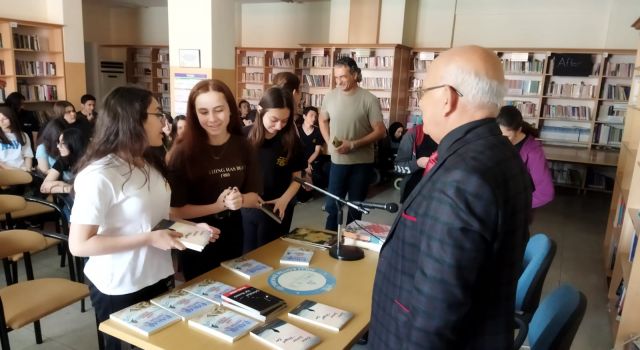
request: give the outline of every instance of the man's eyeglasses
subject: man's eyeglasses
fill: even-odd
[[[147,112],[147,114],[156,116],[160,121],[165,121],[167,119],[167,115],[166,114],[161,112],[151,113]]]
[[[447,87],[451,88],[458,96],[463,97],[463,94],[453,86],[446,84],[440,84],[442,85],[438,85],[422,89],[417,91],[418,99],[419,100],[429,91],[440,88]]]

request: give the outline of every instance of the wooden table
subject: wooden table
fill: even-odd
[[[283,298],[289,306],[277,317],[321,337],[322,341],[315,349],[342,349],[351,347],[368,328],[370,320],[372,289],[378,258],[377,253],[365,249],[365,258],[358,261],[339,261],[330,257],[327,250],[316,250],[309,267],[321,268],[336,278],[336,286],[327,293],[305,296],[299,296],[283,293],[272,288],[267,282],[270,272],[254,277],[249,280],[221,267],[215,269],[187,283],[183,287],[205,278],[210,278],[234,286],[249,284]],[[143,349],[268,349],[268,347],[246,335],[231,344],[225,342],[215,337],[191,328],[184,322],[179,322],[163,330],[148,337],[139,334],[111,320],[100,323],[99,330]],[[332,332],[323,328],[289,318],[287,313],[305,299],[309,299],[337,307],[354,313],[354,318],[339,332]],[[246,255],[270,266],[275,270],[290,266],[278,264],[280,258],[290,243],[278,239]]]
[[[543,147],[546,158],[551,161],[557,161],[591,165],[609,166],[613,167],[617,166],[618,158],[618,152],[611,152],[600,150],[592,150],[581,148],[576,148],[548,145],[544,145]]]

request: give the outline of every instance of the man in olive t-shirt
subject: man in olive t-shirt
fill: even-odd
[[[385,136],[386,132],[378,98],[368,91],[359,87],[357,83],[362,80],[361,72],[354,60],[348,57],[342,57],[335,63],[334,74],[336,81],[336,88],[326,95],[320,113],[319,123],[321,132],[329,148],[332,163],[328,188],[329,192],[343,198],[347,195],[350,201],[363,201],[366,197],[374,162],[374,143]],[[338,225],[337,218],[338,208],[334,199],[327,198],[325,208],[329,214],[324,228],[331,230],[336,230]],[[349,208],[347,223],[361,218],[361,213]]]

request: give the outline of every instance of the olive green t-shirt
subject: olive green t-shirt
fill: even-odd
[[[373,131],[373,125],[383,121],[382,115],[378,98],[368,91],[359,87],[358,86],[352,94],[347,94],[336,88],[326,95],[322,105],[321,111],[327,113],[330,120],[329,124],[330,128],[330,137],[328,144],[330,154],[333,163],[347,165],[353,164],[374,163],[374,143],[368,145],[356,148],[352,151],[346,154],[338,154],[335,150],[332,141],[336,138],[340,140],[356,140],[365,136]]]

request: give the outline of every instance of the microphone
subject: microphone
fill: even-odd
[[[379,209],[387,211],[391,213],[393,213],[397,212],[399,208],[398,204],[392,202],[388,203],[363,202],[359,201],[355,201],[351,202],[353,203],[367,209]]]

